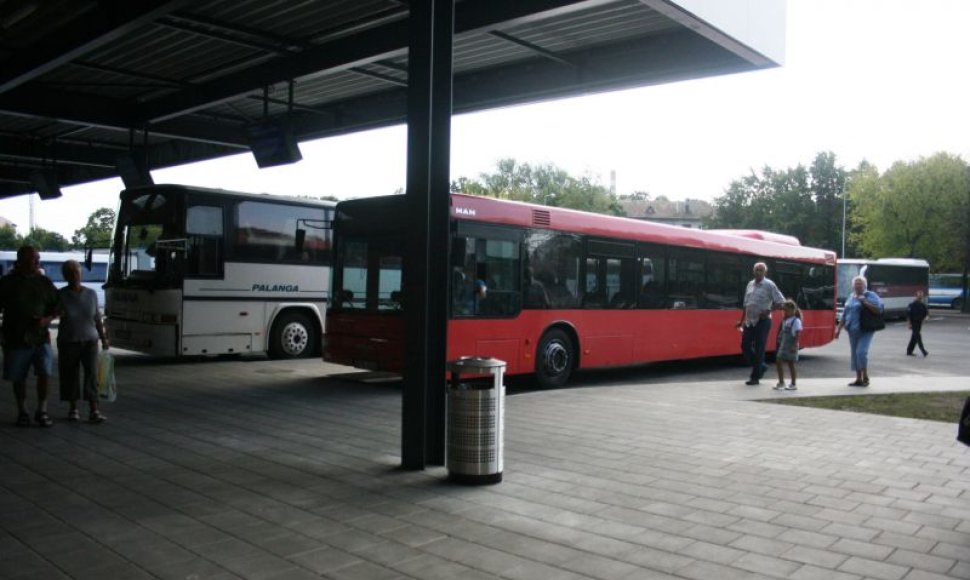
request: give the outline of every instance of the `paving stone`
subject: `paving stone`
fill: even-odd
[[[848,556],[834,552],[800,546],[796,546],[780,556],[783,558],[816,566],[834,569],[850,558]]]
[[[862,575],[883,580],[899,580],[909,572],[909,567],[897,565],[854,556],[839,566],[839,570]]]
[[[902,549],[896,549],[889,557],[885,559],[886,562],[925,571],[937,573],[945,573],[952,569],[956,563],[955,560]]]
[[[784,577],[789,577],[795,570],[799,569],[802,565],[798,563],[769,556],[749,553],[734,561],[730,566],[742,569],[771,576]]]
[[[832,523],[821,530],[821,533],[840,537],[866,541],[870,540],[879,534],[879,531],[869,528],[838,523]]]
[[[752,535],[745,535],[728,544],[730,547],[762,555],[777,556],[791,549],[793,544],[786,542],[764,538]]]
[[[814,548],[822,549],[827,548],[836,542],[839,538],[835,536],[796,529],[789,529],[778,536],[777,539],[782,541]]]
[[[680,554],[692,557],[698,559],[721,564],[730,564],[738,559],[746,553],[742,551],[724,546],[701,541],[697,541],[680,550]]]
[[[889,532],[884,532],[873,539],[873,543],[901,548],[918,552],[928,553],[939,543],[933,539],[922,538]]]
[[[810,565],[804,565],[796,571],[790,576],[791,580],[861,580],[861,576]]]
[[[881,561],[886,559],[895,549],[891,547],[855,540],[842,538],[830,547],[831,550],[850,555],[863,557]]]

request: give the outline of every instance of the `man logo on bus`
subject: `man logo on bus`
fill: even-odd
[[[299,292],[299,286],[297,285],[283,284],[279,285],[261,284],[253,284],[252,291],[273,292]]]
[[[473,217],[476,216],[476,209],[457,207],[456,206],[455,211],[456,215],[460,215],[469,216]]]

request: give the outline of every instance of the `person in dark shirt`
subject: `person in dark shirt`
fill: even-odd
[[[3,322],[0,334],[2,338],[4,359],[3,370],[4,379],[12,382],[18,409],[17,426],[30,426],[30,418],[26,405],[26,380],[32,365],[37,379],[38,406],[33,419],[42,427],[50,427],[53,423],[47,412],[48,381],[52,371],[53,354],[50,342],[49,324],[58,315],[58,295],[54,284],[40,270],[39,252],[31,246],[23,246],[18,251],[16,264],[13,271],[0,279],[0,310],[3,314]]]
[[[921,335],[921,328],[928,315],[928,309],[923,299],[924,295],[922,291],[917,291],[915,300],[907,306],[907,315],[908,325],[911,330],[911,337],[907,349],[907,355],[914,356],[914,349],[918,345],[924,357],[929,354],[924,346]]]

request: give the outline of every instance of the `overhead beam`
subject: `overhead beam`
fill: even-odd
[[[92,9],[72,22],[70,26],[57,30],[56,35],[39,39],[33,45],[17,51],[18,57],[5,61],[3,71],[0,75],[0,93],[4,93],[128,34],[137,28],[188,3],[188,0],[147,0],[133,2],[123,1],[103,1],[95,3]]]
[[[113,168],[118,151],[102,149],[95,145],[83,146],[33,139],[0,136],[0,156],[9,159],[14,159],[28,161],[48,162],[55,161],[59,164],[81,165],[108,168]]]
[[[21,117],[49,119],[71,124],[126,132],[133,128],[142,129],[145,125],[137,120],[129,103],[98,96],[75,93],[63,93],[39,92],[20,89],[0,96],[0,112]],[[156,136],[194,141],[237,148],[247,148],[244,126],[194,119],[177,119],[149,125],[149,130]]]
[[[307,47],[307,43],[303,41],[236,24],[231,24],[201,15],[178,12],[164,16],[159,22],[164,25],[178,25],[187,31],[234,43],[243,43],[248,42],[250,47],[281,53],[294,53],[302,51]]]
[[[553,52],[538,46],[533,43],[520,39],[514,36],[497,30],[492,30],[489,34],[506,41],[517,45],[549,59],[571,67],[576,65]]]

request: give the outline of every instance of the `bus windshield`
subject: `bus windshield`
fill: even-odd
[[[857,263],[838,263],[838,296],[839,304],[843,304],[852,290],[852,283],[853,279],[861,274],[865,265]]]
[[[151,192],[122,200],[114,243],[113,262],[109,284],[126,287],[173,288],[179,285],[183,266],[186,240],[179,209],[178,197],[170,193]]]

